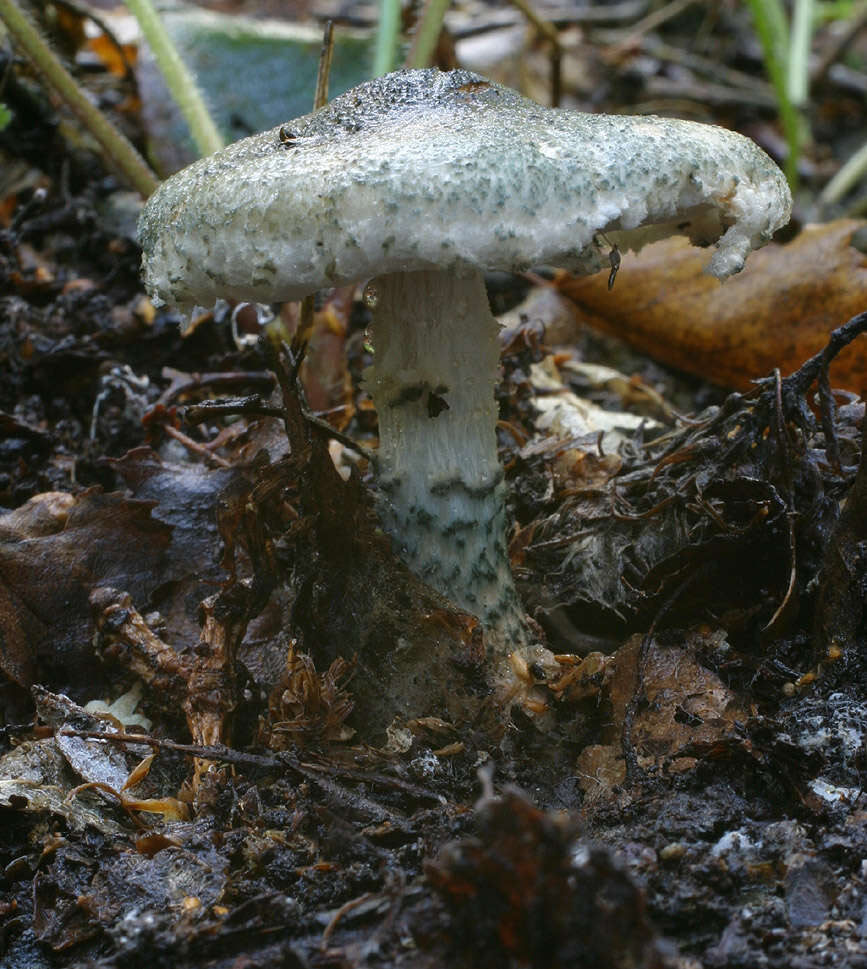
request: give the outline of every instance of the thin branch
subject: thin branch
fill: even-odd
[[[260,397],[253,395],[243,397],[200,402],[202,403],[186,406],[179,409],[179,415],[186,424],[193,426],[200,424],[218,417],[240,415],[258,417],[282,417],[283,409],[265,404]]]
[[[316,111],[327,103],[330,74],[334,43],[333,28],[333,20],[328,20],[325,25],[323,39],[318,66],[316,88],[313,107]]]
[[[551,70],[550,85],[550,101],[552,107],[559,107],[562,94],[562,51],[558,30],[551,22],[543,18],[527,0],[510,0],[511,4],[519,10],[533,26],[539,36],[548,41],[550,45],[550,53],[549,57]]]

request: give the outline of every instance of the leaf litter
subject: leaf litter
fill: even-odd
[[[512,309],[504,341],[499,434],[516,524],[510,550],[525,602],[559,660],[555,672],[527,670],[545,689],[548,708],[539,720],[492,710],[480,675],[483,631],[401,566],[379,531],[363,481],[366,458],[334,434],[373,446],[376,420],[358,380],[366,355],[363,304],[347,296],[319,308],[309,352],[264,355],[230,333],[249,324],[229,306],[204,315],[184,342],[172,314],[142,304],[134,245],[91,213],[115,196],[111,184],[90,184],[72,158],[72,199],[55,194],[3,233],[5,387],[0,476],[3,579],[0,789],[0,955],[9,966],[232,965],[398,965],[801,966],[864,965],[863,644],[862,401],[831,390],[823,359],[729,397],[670,378],[614,343],[584,334],[556,288],[523,279],[509,284],[534,301]],[[83,704],[122,698],[139,682],[138,723]],[[295,389],[299,370],[332,431],[309,419]],[[610,371],[588,368],[584,355],[602,347]],[[865,324],[860,317],[831,340],[835,350]]]

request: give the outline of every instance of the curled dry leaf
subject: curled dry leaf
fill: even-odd
[[[188,817],[187,806],[172,796],[147,796],[158,793],[153,784],[139,796],[129,793],[147,780],[153,756],[141,760],[142,747],[122,747],[83,735],[93,731],[110,734],[120,731],[101,714],[92,714],[61,694],[55,694],[38,686],[33,688],[33,696],[40,719],[54,730],[54,736],[24,743],[13,752],[0,759],[0,804],[19,811],[45,812],[64,818],[71,828],[78,830],[93,824],[106,835],[115,835],[119,832],[111,819],[112,812],[94,805],[93,800],[82,800],[76,796],[87,791],[98,791],[128,812],[139,811],[162,815],[165,820],[179,820]]]
[[[822,225],[807,226],[788,245],[772,244],[752,255],[743,272],[722,284],[705,272],[709,256],[676,238],[651,245],[625,262],[616,286],[609,293],[605,274],[583,277],[560,274],[556,285],[578,305],[587,324],[618,337],[663,362],[727,387],[747,389],[753,378],[765,376],[778,366],[784,375],[796,370],[803,361],[823,349],[831,331],[864,309],[867,286],[867,255],[852,242],[857,232],[863,235],[865,222],[840,220]],[[867,387],[867,361],[860,347],[854,346],[841,353],[831,368],[831,385],[859,391]]]

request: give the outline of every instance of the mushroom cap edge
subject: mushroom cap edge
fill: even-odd
[[[468,71],[399,71],[354,88],[319,111],[238,142],[170,177],[145,204],[139,224],[146,287],[156,303],[211,305],[217,297],[268,302],[299,298],[309,292],[390,272],[475,266],[511,270],[547,263],[585,274],[601,268],[605,258],[596,238],[601,233],[624,249],[680,232],[699,244],[717,243],[708,271],[721,278],[740,270],[749,251],[764,244],[789,217],[792,200],[781,171],[749,138],[714,126],[651,116],[605,116],[545,108]]]

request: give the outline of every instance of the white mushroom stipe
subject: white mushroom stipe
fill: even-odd
[[[467,71],[400,71],[356,87],[319,111],[238,143],[187,168],[163,184],[146,205],[140,223],[144,278],[153,300],[188,307],[221,297],[266,302],[296,299],[320,288],[371,279],[364,299],[374,316],[375,365],[366,378],[380,417],[382,518],[401,556],[434,586],[483,619],[491,632],[497,669],[514,647],[529,641],[507,563],[502,475],[496,460],[494,388],[497,371],[496,327],[487,308],[480,269],[513,270],[546,263],[585,273],[609,267],[600,236],[623,251],[672,234],[685,234],[696,244],[717,246],[708,270],[721,279],[740,270],[750,249],[760,246],[788,219],[792,202],[785,181],[774,163],[750,140],[721,128],[655,117],[616,117],[547,109]],[[618,284],[629,284],[626,260]]]
[[[494,391],[499,361],[498,325],[491,315],[481,272],[474,269],[461,273],[430,271],[391,274],[375,279],[376,299],[373,315],[375,362],[364,377],[379,416],[379,483],[385,499],[379,508],[384,527],[394,538],[400,555],[420,577],[481,619],[504,640],[522,643],[525,626],[515,592],[507,553],[503,471],[498,460],[495,432],[497,413]]]

